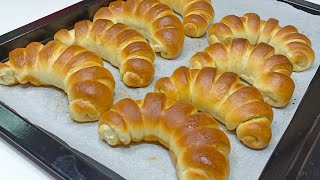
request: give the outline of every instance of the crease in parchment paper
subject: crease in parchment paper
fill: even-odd
[[[63,140],[72,147],[96,160],[127,179],[153,180],[172,180],[177,179],[176,171],[168,151],[162,146],[151,143],[147,143],[131,144],[125,147],[111,147],[100,139],[97,132],[97,123],[76,123],[70,119],[68,109],[68,103],[67,98],[62,91],[55,88],[45,87],[23,86],[19,85],[11,87],[0,86],[0,100],[14,109],[21,115],[27,118],[33,123],[47,130]],[[274,18],[279,19],[281,27],[289,24],[294,25],[312,41],[316,56],[316,60],[311,69],[300,73],[293,73],[292,77],[294,80],[296,87],[290,104],[283,109],[274,109],[274,120],[272,124],[273,137],[268,147],[262,150],[256,151],[245,147],[237,138],[235,134],[225,131],[230,139],[231,143],[231,153],[229,157],[230,163],[230,180],[240,180],[244,179],[249,180],[258,179],[271,154],[291,120],[303,96],[319,65],[319,61],[320,37],[320,17],[312,15],[296,9],[290,5],[273,0],[248,0],[244,1],[234,0],[213,0],[216,15],[214,22],[220,21],[222,17],[231,14],[235,14],[240,16],[248,12],[254,12],[260,15],[261,19]],[[105,63],[105,66],[110,69],[116,81],[115,102],[123,98],[128,97],[135,99],[140,99],[144,97],[147,92],[153,91],[155,81],[161,77],[166,76],[170,76],[175,69],[182,65],[188,66],[188,60],[196,51],[201,51],[209,45],[205,36],[201,38],[186,38],[184,48],[181,55],[175,60],[164,60],[158,56],[155,62],[156,73],[152,84],[145,88],[132,89],[127,87],[120,81],[118,69],[112,67],[109,63]],[[222,125],[222,130],[226,130]]]

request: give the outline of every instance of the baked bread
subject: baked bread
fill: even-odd
[[[194,179],[201,180],[214,179],[218,180],[223,179],[227,179],[229,175],[229,166],[228,157],[230,150],[230,143],[227,137],[223,131],[219,130],[219,125],[217,121],[209,115],[205,113],[198,113],[197,109],[191,104],[184,101],[180,101],[176,102],[168,99],[163,93],[148,93],[143,100],[133,100],[128,98],[121,100],[117,103],[108,111],[103,114],[99,120],[99,134],[101,138],[105,140],[111,145],[128,144],[132,141],[137,142],[144,140],[147,141],[158,141],[169,149],[172,155],[177,167],[179,179],[184,180]]]
[[[247,38],[253,45],[261,43],[261,42],[269,44],[275,48],[275,53],[284,55],[292,62],[294,71],[303,71],[309,69],[312,65],[314,61],[315,57],[313,49],[311,47],[311,43],[309,39],[304,35],[300,33],[294,26],[290,25],[283,27],[279,27],[279,21],[275,19],[271,18],[267,20],[260,20],[260,18],[257,14],[253,13],[246,13],[243,17],[239,17],[234,15],[230,15],[225,17],[218,23],[211,25],[208,29],[208,37],[211,44],[218,42],[229,41],[234,38]]]
[[[23,84],[30,83],[37,86],[52,85],[63,90],[67,93],[70,104],[69,107],[71,117],[75,120],[80,122],[97,121],[102,113],[107,110],[110,109],[113,104],[113,92],[115,84],[112,74],[108,70],[103,67],[103,62],[101,58],[95,54],[79,46],[72,46],[68,47],[59,41],[49,41],[46,45],[36,42],[31,43],[25,48],[19,48],[15,49],[9,53],[9,60],[5,63],[0,63],[0,84],[7,85]]]
[[[211,0],[191,0],[193,1],[187,0],[160,0],[160,2],[166,4],[176,12],[180,14],[183,18],[184,33],[188,36],[193,37],[199,37],[204,35],[205,34],[208,27],[212,22],[214,18],[214,9],[213,9]]]
[[[155,53],[147,42],[145,38],[135,30],[129,28],[125,25],[120,23],[114,24],[111,20],[101,19],[92,23],[91,21],[85,20],[76,23],[73,29],[69,31],[66,29],[62,29],[55,34],[54,39],[58,40],[69,46],[74,45],[78,45],[86,48],[91,51],[96,53],[104,59],[120,69],[121,78],[125,84],[131,87],[141,87],[149,85],[152,81],[154,74],[154,69],[153,64],[155,57]]]
[[[215,67],[222,72],[233,72],[238,74],[241,78],[257,88],[263,95],[266,102],[275,107],[282,107],[289,103],[295,87],[294,82],[290,77],[292,70],[292,64],[284,55],[275,54],[274,48],[264,43],[261,43],[255,46],[250,44],[248,40],[244,39],[234,39],[225,44],[220,43],[216,43],[209,46],[202,52],[196,53],[190,60],[190,67],[194,68],[211,67]]]
[[[97,11],[94,17],[94,22],[98,19],[108,19],[116,23],[122,23],[127,25],[131,28],[135,29],[145,36],[149,41],[151,46],[155,52],[159,52],[163,58],[170,59],[177,57],[180,53],[183,47],[184,39],[183,25],[172,9],[168,6],[159,2],[158,0],[135,0],[119,1],[110,2],[109,7],[103,7]]]
[[[155,85],[155,92],[160,92],[165,93],[168,98],[178,101],[182,100],[190,102],[201,111],[208,113],[221,122],[226,125],[227,129],[231,130],[235,130],[238,137],[244,144],[253,149],[260,149],[266,147],[270,142],[272,135],[270,126],[273,118],[273,112],[271,108],[267,103],[263,101],[263,96],[257,89],[252,86],[247,86],[240,82],[240,78],[237,74],[230,72],[219,73],[216,68],[210,67],[205,67],[201,69],[190,69],[183,66],[176,69],[173,73],[171,77],[165,77],[158,80]]]

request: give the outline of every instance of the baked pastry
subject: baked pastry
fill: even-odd
[[[78,45],[86,48],[91,51],[96,53],[104,59],[120,69],[121,78],[125,84],[131,87],[141,87],[149,85],[152,81],[154,74],[154,69],[153,64],[155,57],[155,53],[147,42],[145,38],[135,30],[129,28],[125,25],[120,23],[114,24],[111,20],[101,19],[92,23],[91,21],[85,20],[76,23],[73,29],[69,31],[66,29],[62,29],[55,34],[54,39],[58,40],[69,46],[74,45]]]
[[[168,98],[178,101],[182,100],[190,102],[201,111],[208,113],[221,122],[226,125],[227,129],[231,130],[235,130],[238,137],[244,144],[253,149],[260,149],[266,147],[271,140],[272,134],[270,126],[273,119],[273,112],[269,104],[263,101],[263,96],[257,89],[252,86],[247,86],[240,82],[239,76],[235,73],[229,72],[219,73],[216,68],[210,67],[205,67],[201,69],[190,69],[183,66],[176,69],[173,73],[171,77],[160,78],[155,85],[155,92],[160,92],[165,93]]]
[[[216,42],[230,41],[230,39],[237,38],[247,38],[253,45],[261,43],[261,42],[269,44],[275,48],[275,53],[284,55],[292,62],[294,71],[303,71],[309,69],[312,65],[314,61],[315,57],[313,49],[311,47],[311,43],[309,39],[304,35],[300,33],[294,26],[290,25],[283,27],[279,27],[279,21],[275,19],[271,18],[267,20],[261,20],[257,14],[253,13],[246,13],[243,17],[239,17],[234,15],[230,15],[225,17],[218,23],[211,25],[208,30],[208,34],[209,42],[212,44]]]
[[[227,179],[229,175],[229,166],[228,157],[230,150],[230,143],[227,137],[223,131],[219,130],[219,125],[217,121],[209,115],[205,113],[198,113],[197,109],[191,104],[184,101],[180,101],[176,102],[168,99],[163,93],[148,93],[143,100],[133,100],[128,98],[121,100],[117,103],[108,111],[103,114],[99,120],[99,134],[101,138],[107,141],[111,145],[128,144],[132,141],[137,142],[144,140],[147,141],[158,141],[169,149],[172,155],[177,167],[179,179],[183,180],[192,179],[196,179],[200,180],[205,179]]]
[[[108,19],[116,23],[122,23],[127,25],[131,28],[135,29],[145,36],[149,41],[151,46],[155,52],[159,52],[163,58],[170,59],[177,57],[180,53],[183,47],[184,39],[183,25],[172,9],[168,6],[159,2],[158,0],[135,0],[119,1],[110,2],[109,7],[103,7],[97,11],[94,17],[94,22],[98,19]]]
[[[190,67],[194,68],[211,67],[215,67],[222,72],[233,72],[238,74],[241,78],[257,88],[263,95],[266,102],[275,107],[282,107],[289,103],[295,88],[294,82],[290,77],[292,70],[292,64],[284,55],[276,54],[274,48],[264,43],[261,43],[255,46],[250,44],[248,40],[244,39],[234,39],[229,42],[224,44],[220,43],[216,43],[209,46],[202,52],[196,53],[190,60]]]
[[[19,48],[15,49],[9,53],[9,60],[5,63],[0,63],[0,84],[7,85],[23,84],[30,83],[37,86],[52,85],[63,90],[67,93],[70,104],[69,108],[71,116],[74,120],[81,122],[93,121],[97,121],[101,114],[113,105],[113,92],[115,84],[112,74],[108,70],[103,67],[103,62],[101,58],[95,54],[79,46],[72,46],[68,47],[59,41],[49,41],[46,45],[36,42],[31,43],[25,48]]]
[[[160,0],[160,2],[166,4],[176,12],[180,14],[183,18],[184,33],[188,36],[193,37],[199,37],[205,34],[208,27],[212,22],[214,18],[214,9],[213,9],[211,0],[192,0],[194,1],[186,0]]]

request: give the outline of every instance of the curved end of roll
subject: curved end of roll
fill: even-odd
[[[236,130],[236,133],[239,139],[247,146],[253,149],[261,149],[267,147],[272,137],[272,132],[270,127],[271,123],[267,118],[257,118],[259,119],[255,119],[247,121],[239,125]]]
[[[169,77],[163,77],[156,81],[154,88],[154,91],[157,93],[164,93],[169,99],[173,99],[175,100],[177,99],[176,95],[177,97],[177,92],[175,87],[172,83]]]
[[[100,114],[96,108],[88,101],[85,101],[80,99],[76,99],[76,100],[71,101],[69,107],[71,115],[71,116],[75,121],[80,122],[92,122],[97,121],[100,115]]]
[[[71,116],[75,121],[82,122],[88,122],[97,121],[103,112],[110,109],[112,107],[114,99],[113,94],[113,90],[106,85],[102,82],[91,80],[84,80],[71,84],[67,85],[66,91],[69,97],[70,104],[69,107]]]
[[[214,10],[212,5],[210,1],[196,1],[198,2],[187,3],[189,4],[185,6],[183,13],[185,17],[183,21],[185,34],[190,37],[199,37],[203,36],[206,32],[208,27],[212,22],[214,18]]]
[[[98,129],[99,137],[104,140],[108,142],[107,143],[113,146],[116,145],[121,144],[121,142],[119,138],[118,138],[114,129],[108,125],[107,124],[103,124],[98,127]]]
[[[204,180],[208,180],[212,179],[206,174],[206,172],[200,169],[187,169],[183,171],[180,176],[180,179],[191,179]]]
[[[196,58],[192,57],[191,58],[189,62],[189,67],[192,69],[202,69],[203,67],[202,63],[199,62]]]
[[[293,64],[293,71],[298,72],[306,71],[307,70],[312,67],[312,66],[314,62],[314,54],[312,57],[300,56],[296,55],[298,56],[292,56],[290,59]]]
[[[295,63],[297,64],[293,64],[293,71],[296,72],[302,72],[308,70],[310,67],[311,69],[312,63],[309,63],[309,65],[303,65],[300,63]]]
[[[289,42],[285,47],[286,52],[288,53],[285,55],[289,57],[289,59],[293,65],[293,71],[298,72],[304,71],[310,68],[314,62],[315,58],[315,54],[312,48],[308,45],[304,43],[300,42]]]
[[[200,37],[204,35],[205,33],[205,31],[198,29],[197,25],[191,22],[185,22],[184,25],[184,29],[185,35],[189,36],[190,37]]]
[[[201,145],[197,145],[189,146],[182,151],[177,157],[177,167],[180,179],[206,179],[204,180],[211,179],[228,179],[230,172],[230,168],[228,159],[227,155],[222,152],[218,150],[213,146],[207,145]]]
[[[213,35],[208,35],[208,40],[210,45],[211,44],[220,43],[220,41],[218,37],[216,35],[212,34]]]
[[[70,45],[74,44],[75,36],[75,30],[71,30],[70,32],[66,29],[62,29],[58,31],[54,36],[54,40],[60,41],[61,42],[67,45],[68,46],[72,46]]]
[[[117,21],[115,17],[108,7],[101,7],[95,14],[93,18],[93,22],[94,22],[99,19],[107,19],[113,22],[113,23],[117,23]]]
[[[287,105],[290,101],[292,97],[295,87],[294,81],[288,76],[280,73],[274,72],[270,73],[268,73],[262,76],[261,77],[254,85],[256,87],[260,90],[264,97],[265,102],[269,104],[274,107],[283,107]]]
[[[182,31],[183,37],[182,43],[179,39],[179,36],[175,36],[177,37],[176,39],[178,40],[173,40],[174,35],[173,35],[169,32],[167,36],[168,36],[168,38],[164,38],[150,39],[150,44],[152,48],[155,52],[159,52],[161,57],[167,60],[171,60],[179,56],[182,51],[184,39],[184,34]],[[157,34],[161,34],[157,36],[160,37],[165,33],[162,32]]]
[[[206,23],[205,21],[206,25],[202,24],[204,25],[199,25],[200,22],[196,21],[197,22],[184,21],[183,26],[184,32],[186,36],[197,38],[202,36],[206,33],[207,27],[208,27],[207,22]]]
[[[165,59],[167,60],[171,60],[179,56],[182,50],[182,48],[179,50],[174,50],[176,51],[168,50],[160,51],[160,56]],[[167,48],[170,49],[172,48]]]
[[[143,81],[145,81],[139,74],[131,72],[125,72],[123,76],[123,81],[127,86],[132,87],[143,87],[148,85],[150,83],[146,83]]]
[[[161,30],[156,29],[154,34],[152,34],[150,39],[149,39],[151,47],[156,52],[160,52],[160,55],[164,58],[169,60],[178,57],[182,51],[184,43],[185,35],[183,29],[183,25],[180,20],[176,16],[172,15],[167,15],[169,16],[165,16],[158,21],[156,21],[152,24],[159,24],[163,23],[167,25],[162,28],[159,29]]]
[[[146,60],[138,58],[134,58],[136,59],[131,59],[122,64],[121,69],[120,67],[120,72],[122,76],[123,81],[127,86],[132,87],[144,87],[148,85],[152,82],[154,75],[155,70],[152,63]]]
[[[192,69],[202,69],[204,67],[200,61],[199,60],[197,56],[197,52],[194,56],[192,56],[189,62],[189,67]]]
[[[125,145],[130,143],[131,139],[130,140],[130,135],[128,132],[128,128],[125,123],[121,116],[118,113],[110,111],[106,111],[106,112],[102,114],[99,120],[98,132],[100,137],[101,138],[105,140],[109,144],[115,146],[113,145],[125,144]]]
[[[192,56],[189,61],[189,67],[192,69],[202,69],[204,67],[215,67],[215,61],[211,58],[209,54],[205,52],[198,52]]]
[[[9,85],[13,85],[18,83],[18,82],[14,74],[14,70],[9,65],[2,63],[0,63],[0,84],[8,86]]]
[[[230,38],[228,39],[233,39],[233,34],[231,30],[226,24],[222,23],[217,23],[210,25],[208,28],[208,33],[207,31],[209,43],[211,44],[223,42],[226,40],[224,39]]]

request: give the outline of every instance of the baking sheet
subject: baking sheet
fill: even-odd
[[[73,122],[69,117],[68,108],[68,102],[65,94],[61,91],[52,87],[35,87],[27,85],[20,85],[12,87],[0,86],[0,100],[14,109],[21,115],[25,117],[35,124],[45,129],[59,137],[72,147],[89,156],[108,167],[127,179],[168,179],[176,179],[176,171],[168,152],[165,148],[157,144],[149,143],[142,143],[134,144],[124,147],[112,148],[98,137],[97,128],[97,123],[89,123],[81,124]],[[311,39],[316,55],[316,60],[312,68],[307,71],[300,73],[294,73],[292,77],[297,85],[290,104],[283,109],[274,109],[274,121],[272,125],[273,133],[272,141],[266,149],[258,151],[249,149],[239,142],[235,134],[227,132],[228,137],[230,138],[232,149],[229,157],[231,169],[230,170],[230,179],[257,179],[261,173],[271,154],[291,120],[307,88],[319,65],[319,47],[320,21],[320,17],[311,15],[296,9],[289,5],[275,1],[255,0],[240,1],[234,0],[227,0],[223,1],[213,1],[216,13],[215,22],[217,22],[223,17],[230,14],[242,15],[247,12],[254,12],[259,14],[263,20],[272,17],[279,19],[282,26],[291,24],[297,27]],[[206,37],[193,39],[186,37],[184,49],[180,57],[172,61],[166,61],[158,56],[155,63],[156,71],[155,79],[151,85],[146,88],[132,89],[127,87],[120,81],[118,70],[107,63],[104,65],[109,68],[117,81],[115,102],[125,97],[130,97],[136,99],[143,98],[146,93],[153,90],[153,86],[156,80],[163,76],[170,76],[177,67],[188,64],[188,59],[197,51],[203,50],[208,44]]]
[[[309,2],[315,3],[316,4],[320,4],[320,0],[306,0]]]

